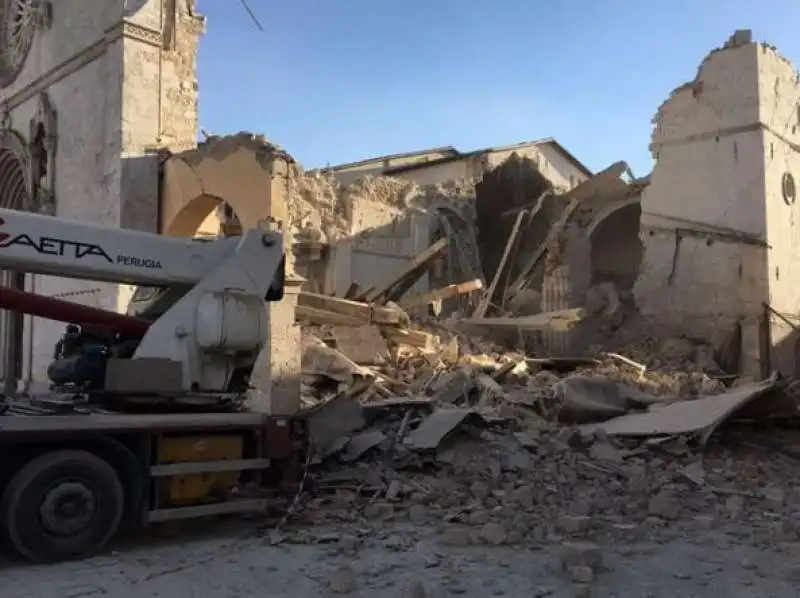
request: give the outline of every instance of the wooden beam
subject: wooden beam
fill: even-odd
[[[295,309],[295,320],[305,320],[313,324],[320,325],[328,324],[335,325],[356,327],[365,325],[364,320],[359,318],[325,310],[318,309],[306,306],[297,305]]]
[[[528,212],[522,209],[517,215],[513,226],[506,243],[502,256],[495,273],[489,286],[480,302],[474,311],[472,317],[480,318],[484,317],[495,292],[502,273],[504,270],[512,248],[514,245],[521,226],[522,221]]]
[[[405,309],[410,309],[460,295],[469,293],[483,288],[483,282],[479,279],[472,280],[450,285],[439,289],[411,296],[400,302],[400,306]]]
[[[390,340],[396,344],[403,344],[419,348],[426,351],[435,351],[438,347],[440,338],[436,335],[417,330],[407,329],[400,329],[384,328],[383,332]]]
[[[519,293],[525,286],[529,278],[539,262],[547,254],[547,247],[552,234],[557,230],[563,228],[580,204],[580,199],[576,198],[567,206],[561,216],[550,228],[545,239],[531,256],[522,268],[517,278],[509,288],[506,297],[510,299]]]
[[[582,308],[569,309],[542,313],[530,316],[485,318],[466,318],[461,320],[462,323],[499,329],[518,329],[523,331],[530,330],[545,330],[564,331],[570,329],[585,317],[586,311]]]
[[[298,296],[298,306],[333,312],[361,319],[362,323],[396,324],[401,321],[402,314],[393,309],[386,307],[370,305],[366,303],[315,293],[301,291]]]
[[[430,246],[411,260],[399,275],[372,290],[364,296],[367,302],[376,302],[380,300],[396,300],[422,276],[434,258],[440,254],[449,244],[449,239],[445,237]]]

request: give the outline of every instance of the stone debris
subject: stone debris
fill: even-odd
[[[564,568],[577,594],[589,592],[602,562],[593,538],[663,534],[674,528],[709,529],[754,517],[766,526],[792,511],[787,496],[800,496],[793,484],[765,483],[769,470],[790,468],[789,458],[765,447],[768,458],[724,441],[746,433],[748,444],[761,435],[752,428],[725,426],[729,421],[752,418],[751,405],[758,406],[760,422],[783,395],[787,382],[774,377],[756,383],[720,373],[696,340],[669,339],[642,355],[639,344],[611,352],[600,349],[580,357],[546,356],[517,345],[505,335],[506,321],[499,332],[473,326],[457,313],[438,319],[401,309],[404,293],[445,245],[441,243],[386,283],[346,299],[310,293],[301,294],[300,305],[311,309],[297,316],[303,327],[303,392],[311,438],[310,483],[302,516],[311,520],[385,525],[405,522],[429,527],[444,547],[512,546],[536,548],[561,540],[569,563]],[[800,525],[784,524],[781,532],[800,538]]]
[[[298,299],[296,318],[303,330],[302,397],[310,428],[309,482],[297,518],[380,529],[389,524],[409,524],[429,530],[443,547],[506,546],[536,549],[562,543],[564,570],[576,596],[590,595],[603,563],[597,542],[606,538],[668,535],[686,529],[713,531],[743,521],[756,522],[750,532],[756,542],[785,538],[800,542],[800,488],[791,471],[800,457],[789,432],[776,432],[775,425],[797,415],[797,382],[774,375],[758,382],[738,375],[736,355],[715,341],[678,335],[654,326],[637,312],[630,279],[592,269],[589,237],[610,210],[636,204],[649,179],[633,179],[625,162],[618,162],[570,190],[556,189],[529,159],[513,156],[479,180],[432,188],[389,177],[367,177],[348,186],[339,185],[330,173],[305,173],[294,182],[293,225],[306,252],[316,242],[334,251],[338,242],[367,235],[352,218],[354,201],[370,200],[399,224],[424,212],[438,223],[429,245],[383,281],[351,280],[348,290],[331,297],[310,267],[302,274],[311,280]],[[430,290],[412,291],[426,275]],[[638,226],[630,241],[638,243]]]
[[[372,324],[348,327],[350,343],[360,329],[373,341],[378,330],[383,338],[380,361],[369,352],[343,354],[331,330],[340,325],[307,325],[304,331],[304,399],[307,404],[313,454],[308,471],[311,480],[301,516],[307,520],[381,526],[408,523],[429,528],[443,547],[508,546],[536,548],[564,540],[565,570],[577,594],[589,591],[603,563],[593,540],[608,537],[665,534],[672,528],[709,529],[755,517],[766,529],[791,511],[789,496],[800,498],[800,485],[769,483],[771,473],[792,467],[791,459],[766,446],[761,454],[727,439],[746,434],[748,443],[772,437],[749,427],[722,425],[747,415],[747,405],[756,398],[761,411],[782,394],[785,383],[774,377],[758,383],[727,377],[717,387],[689,381],[712,379],[700,369],[681,370],[672,359],[687,359],[678,342],[665,344],[665,354],[654,353],[646,367],[620,353],[612,356],[602,351],[580,358],[534,356],[460,326],[457,316],[442,320],[414,318],[380,299],[373,303],[352,300],[347,312]],[[437,346],[457,344],[449,354],[403,344],[395,331],[402,327],[433,336]],[[669,425],[632,434],[619,432],[627,418],[666,416]],[[709,421],[695,419],[705,401],[713,405]],[[784,524],[781,533],[800,539],[800,525]],[[688,424],[681,405],[696,415]],[[717,394],[702,396],[709,387]]]

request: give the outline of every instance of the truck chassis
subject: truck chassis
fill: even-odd
[[[238,513],[266,513],[273,494],[296,482],[304,450],[305,431],[301,421],[286,417],[271,417],[255,413],[191,413],[137,414],[104,412],[59,414],[32,412],[21,405],[10,407],[0,418],[0,529],[15,551],[28,560],[42,562],[81,557],[100,551],[119,529],[187,518]],[[165,500],[165,485],[178,478],[232,474],[238,476],[239,484],[246,481],[249,493],[223,492],[214,500],[176,507]],[[210,459],[198,458],[165,463],[159,455],[169,442],[205,443],[223,436],[240,440],[244,449],[240,459]]]

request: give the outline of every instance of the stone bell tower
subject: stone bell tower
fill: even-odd
[[[196,58],[199,39],[204,30],[204,19],[195,12],[195,0],[0,0],[0,205],[5,208],[27,210],[111,226],[155,231],[159,228],[158,187],[159,174],[156,148],[179,150],[197,145],[197,91]],[[0,365],[6,390],[45,380],[44,372],[52,354],[52,346],[64,327],[60,324],[0,311]],[[2,272],[4,284],[116,311],[128,298],[118,286],[43,276]]]

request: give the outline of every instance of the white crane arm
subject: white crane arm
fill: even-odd
[[[208,241],[171,237],[131,230],[107,228],[64,219],[0,208],[0,268],[75,278],[158,287],[179,287],[173,303],[151,323],[122,369],[129,390],[153,377],[153,359],[175,374],[171,377],[180,381],[171,390],[189,391],[224,392],[241,386],[236,377],[238,372],[249,372],[268,337],[268,320],[264,302],[279,300],[283,295],[285,255],[281,233],[257,229],[248,230],[241,236]]]
[[[196,283],[235,252],[240,238],[223,238],[210,241],[173,237],[132,230],[108,228],[71,220],[0,208],[0,268],[25,272],[118,283],[159,286]]]

